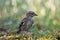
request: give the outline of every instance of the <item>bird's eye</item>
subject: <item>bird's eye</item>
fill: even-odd
[[[33,16],[35,13],[32,13]]]

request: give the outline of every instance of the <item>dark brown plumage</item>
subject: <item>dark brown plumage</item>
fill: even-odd
[[[19,28],[17,32],[18,33],[20,33],[22,31],[27,31],[31,28],[33,23],[33,19],[31,19],[35,16],[36,16],[38,15],[33,12],[34,11],[29,11],[26,15],[26,17],[24,18],[19,26]]]

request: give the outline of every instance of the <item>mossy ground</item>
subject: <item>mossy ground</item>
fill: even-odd
[[[42,35],[38,33],[26,32],[18,34],[11,33],[10,35],[6,35],[0,36],[0,40],[59,40],[60,37],[60,33],[57,31],[48,31],[50,32],[46,35]]]

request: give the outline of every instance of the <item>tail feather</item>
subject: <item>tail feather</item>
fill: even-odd
[[[21,22],[21,24],[19,26],[17,33],[20,33],[21,32],[21,28],[23,24],[23,22]]]
[[[21,29],[20,29],[16,32],[19,33],[21,32]]]

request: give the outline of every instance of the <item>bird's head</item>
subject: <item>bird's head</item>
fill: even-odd
[[[28,16],[33,17],[38,15],[34,13],[36,12],[30,11],[29,11],[26,16]]]

